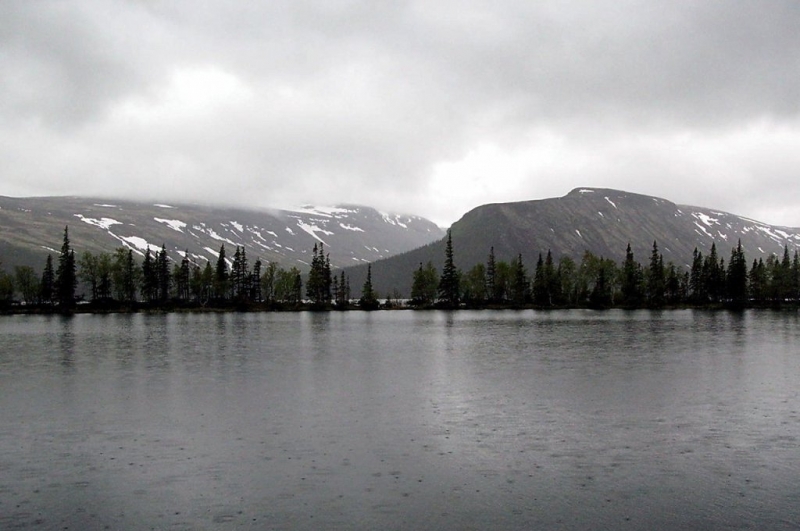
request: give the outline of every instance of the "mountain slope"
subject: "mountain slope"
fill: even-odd
[[[149,248],[156,252],[164,243],[172,259],[179,260],[186,249],[194,261],[216,260],[220,246],[224,244],[230,258],[236,245],[246,247],[249,260],[275,261],[285,268],[293,266],[306,269],[315,243],[324,243],[334,268],[383,258],[418,247],[442,237],[443,231],[432,222],[417,216],[383,213],[368,207],[347,205],[336,207],[304,207],[295,211],[216,208],[193,205],[172,205],[80,198],[0,198],[0,260],[7,269],[14,265],[30,265],[41,270],[48,252],[57,253],[61,246],[64,227],[68,226],[72,246],[76,251],[109,252],[120,246],[131,248],[141,256]]]
[[[531,275],[539,254],[551,250],[556,260],[563,256],[569,256],[579,262],[585,251],[620,262],[624,257],[626,246],[630,243],[636,259],[642,263],[648,262],[655,239],[666,263],[671,261],[680,266],[688,266],[695,248],[706,254],[714,242],[720,255],[727,260],[730,252],[740,238],[748,260],[773,254],[781,254],[786,244],[792,252],[800,247],[800,228],[777,227],[713,209],[675,204],[665,199],[616,190],[597,188],[581,188],[572,191],[564,197],[480,206],[467,213],[451,227],[455,262],[463,272],[476,264],[486,262],[490,248],[494,247],[497,260],[511,261],[520,253]],[[418,249],[375,263],[372,268],[374,287],[384,295],[395,289],[406,295],[410,292],[412,273],[420,264],[431,260],[440,270],[444,257],[445,244],[443,239]],[[360,287],[364,277],[364,266],[350,269],[353,287]]]

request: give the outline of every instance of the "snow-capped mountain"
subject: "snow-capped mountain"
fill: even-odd
[[[141,256],[146,250],[157,251],[164,245],[173,259],[178,260],[188,251],[191,261],[201,264],[207,260],[216,261],[221,245],[225,246],[228,259],[232,256],[236,246],[244,247],[251,262],[259,257],[264,263],[274,261],[286,268],[296,266],[302,270],[307,268],[315,244],[323,244],[334,268],[372,261],[412,249],[441,238],[444,231],[431,222],[418,216],[380,212],[370,207],[350,205],[331,207],[306,206],[292,210],[252,210],[185,205],[76,198],[0,198],[0,259],[5,265],[28,264],[40,269],[48,252],[57,253],[61,246],[64,227],[68,226],[72,247],[75,251],[110,252],[120,246],[132,249]]]

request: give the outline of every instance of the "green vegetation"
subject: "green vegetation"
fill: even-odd
[[[305,280],[297,267],[285,269],[275,262],[264,264],[258,258],[251,268],[244,248],[237,246],[230,261],[222,245],[215,265],[201,259],[198,263],[185,251],[179,263],[171,260],[164,245],[157,253],[148,249],[139,263],[130,248],[119,248],[113,253],[94,254],[84,250],[77,261],[66,226],[55,269],[53,255],[48,255],[40,277],[32,267],[19,266],[9,273],[0,268],[0,308],[4,311],[31,312],[116,311],[202,309],[273,310],[330,310],[394,308],[576,308],[773,307],[796,306],[800,300],[800,257],[797,251],[791,257],[787,245],[780,258],[776,255],[755,259],[749,269],[741,242],[732,249],[727,265],[713,243],[707,255],[695,248],[688,269],[664,261],[655,240],[646,268],[636,260],[629,244],[620,263],[585,252],[579,264],[566,255],[556,262],[550,251],[539,256],[531,275],[523,262],[521,253],[509,263],[496,259],[493,246],[485,263],[476,264],[464,273],[455,265],[452,239],[448,231],[444,265],[441,276],[431,262],[414,269],[410,300],[403,304],[396,289],[383,305],[372,284],[372,265],[368,266],[366,281],[355,304],[351,298],[350,281],[344,270],[333,275],[330,260],[322,242],[313,248],[309,273]]]
[[[666,264],[655,240],[647,268],[636,261],[629,244],[621,263],[586,252],[578,265],[569,257],[564,257],[556,264],[549,250],[545,259],[540,253],[533,275],[529,275],[520,255],[509,263],[497,260],[491,247],[486,264],[477,264],[463,274],[452,263],[452,242],[448,235],[444,269],[440,279],[431,263],[414,271],[410,304],[415,307],[446,308],[462,307],[471,308],[625,308],[726,307],[731,308],[796,306],[800,300],[800,257],[796,251],[792,260],[786,246],[781,259],[774,255],[756,260],[748,272],[746,258],[740,242],[732,250],[727,266],[724,259],[718,257],[716,247],[713,243],[707,257],[695,248],[688,272],[671,262]],[[430,288],[438,284],[438,298]]]

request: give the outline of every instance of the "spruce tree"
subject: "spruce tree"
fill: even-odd
[[[648,302],[651,307],[662,307],[664,302],[665,282],[665,276],[663,262],[663,257],[658,250],[657,242],[654,240],[651,256],[648,279]]]
[[[306,295],[311,300],[312,304],[318,307],[324,306],[330,302],[331,276],[329,256],[326,258],[324,251],[324,244],[320,243],[319,246],[315,243],[312,253],[312,259],[306,287]]]
[[[228,297],[228,287],[229,279],[228,266],[226,260],[225,246],[222,243],[218,256],[215,269],[214,282],[214,296],[219,299],[224,300]]]
[[[493,245],[490,249],[486,270],[486,292],[490,303],[498,302],[499,297],[497,296],[496,267],[496,262]]]
[[[168,256],[164,243],[157,256],[156,265],[156,270],[158,299],[162,302],[166,302],[169,298],[170,294],[170,289],[171,275]]]
[[[696,247],[693,252],[693,258],[691,268],[689,284],[690,300],[695,304],[702,304],[707,302],[708,295],[706,283],[704,277],[704,259],[702,254]]]
[[[174,280],[176,297],[180,300],[185,301],[189,300],[190,294],[191,270],[191,265],[188,256],[188,248],[184,253],[183,257],[173,276]]]
[[[123,290],[125,302],[134,302],[136,297],[135,295],[136,291],[136,272],[132,249],[128,249],[127,255],[124,263],[123,282]]]
[[[338,295],[336,298],[336,306],[340,309],[344,309],[348,307],[350,299],[350,288],[349,279],[343,270],[340,274],[338,284]]]
[[[622,267],[622,282],[621,288],[622,302],[625,306],[633,308],[640,306],[642,301],[641,286],[642,275],[641,270],[641,266],[635,259],[629,242],[626,251],[626,257]]]
[[[454,263],[454,257],[451,231],[448,229],[445,256],[445,261],[439,283],[438,292],[439,300],[447,307],[454,308],[458,306],[459,302],[459,279],[458,272]]]
[[[75,304],[75,293],[77,286],[77,272],[76,261],[74,252],[71,248],[68,233],[68,227],[65,226],[62,246],[59,257],[59,261],[55,276],[55,286],[58,302],[60,308],[67,311],[73,308]]]
[[[369,310],[373,310],[378,308],[379,304],[376,293],[374,291],[372,283],[371,264],[368,264],[367,276],[364,284],[362,288],[362,295],[359,301],[359,305],[362,309]]]
[[[530,284],[528,280],[527,272],[524,266],[521,253],[520,253],[515,261],[513,265],[512,292],[512,299],[515,305],[519,306],[529,302],[530,294]]]
[[[546,306],[552,306],[558,302],[561,298],[560,289],[560,279],[557,271],[554,265],[552,254],[549,248],[544,263],[544,280],[547,300],[546,301]]]
[[[533,285],[533,302],[538,306],[549,306],[549,298],[547,292],[547,287],[545,278],[544,261],[541,253],[539,253],[534,274]],[[520,257],[520,263],[521,261],[521,255]]]
[[[262,263],[259,257],[254,264],[250,282],[250,288],[251,292],[250,299],[260,304],[263,301],[261,275]]]
[[[612,304],[611,296],[611,292],[607,276],[606,267],[604,267],[602,256],[601,258],[599,267],[597,269],[597,275],[592,289],[589,295],[589,302],[592,307],[603,309],[608,307]]]
[[[142,265],[142,286],[141,284],[142,299],[147,302],[151,302],[155,299],[157,291],[157,277],[156,268],[149,246],[146,250]]]
[[[747,265],[745,255],[742,249],[741,240],[739,240],[736,248],[732,249],[731,254],[731,258],[728,265],[727,278],[727,291],[728,297],[733,304],[739,306],[744,305],[747,300]]]
[[[229,296],[233,299],[238,298],[241,290],[242,277],[241,274],[241,253],[239,245],[235,246],[235,252],[233,258],[229,278],[229,289],[230,291]]]
[[[52,255],[48,254],[43,271],[41,283],[41,303],[49,305],[53,303],[55,292],[55,275],[53,265]]]
[[[721,267],[719,257],[718,259],[715,243],[712,244],[709,255],[705,257],[703,264],[702,274],[704,286],[704,291],[711,302],[718,302],[722,294],[724,282],[724,271]]]

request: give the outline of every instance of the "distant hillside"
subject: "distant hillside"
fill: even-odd
[[[539,254],[551,250],[556,260],[565,255],[579,261],[586,250],[618,262],[624,258],[626,246],[630,242],[636,259],[642,263],[648,262],[654,239],[667,262],[671,261],[680,266],[687,266],[696,247],[705,254],[715,242],[720,256],[727,259],[740,238],[748,260],[774,253],[779,255],[787,244],[792,252],[800,247],[800,228],[778,227],[709,208],[679,205],[664,199],[616,190],[595,188],[582,188],[571,191],[565,197],[480,206],[467,213],[451,227],[456,265],[464,271],[480,262],[485,263],[492,245],[498,260],[510,261],[520,253],[531,275]],[[413,271],[421,264],[431,260],[440,270],[444,259],[445,243],[443,239],[418,249],[374,263],[372,269],[374,287],[383,295],[396,289],[406,296],[409,292]],[[366,267],[349,268],[353,290],[360,289],[365,277]]]
[[[418,216],[383,213],[369,207],[348,205],[333,207],[305,207],[295,211],[277,210],[252,210],[173,204],[169,205],[124,201],[81,198],[0,198],[0,260],[7,271],[15,265],[30,265],[40,271],[48,252],[57,253],[61,246],[64,227],[68,225],[73,249],[78,253],[87,250],[94,252],[111,251],[120,246],[131,248],[141,256],[147,248],[159,251],[163,243],[172,258],[178,261],[185,250],[197,264],[216,259],[220,246],[224,244],[230,258],[236,245],[245,247],[251,262],[260,257],[264,262],[274,261],[286,268],[294,266],[306,271],[314,244],[324,242],[334,268],[376,260],[412,249],[441,238],[445,232],[432,222]]]

